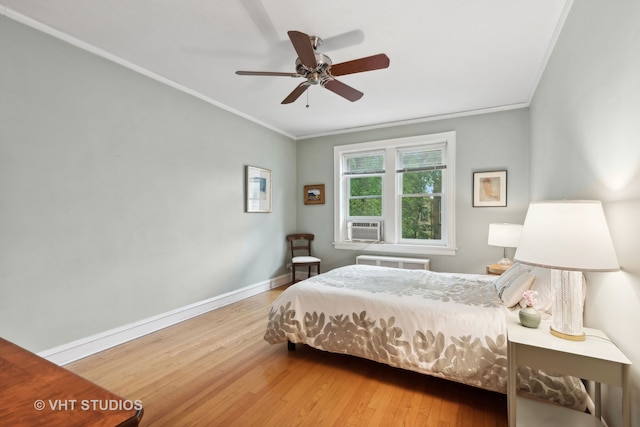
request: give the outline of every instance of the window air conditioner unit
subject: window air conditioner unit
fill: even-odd
[[[353,221],[347,223],[347,234],[348,240],[354,241],[373,242],[380,242],[382,237],[381,231],[382,227],[382,221],[365,221],[359,222]]]

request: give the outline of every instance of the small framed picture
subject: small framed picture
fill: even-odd
[[[507,170],[500,171],[473,172],[473,207],[507,207]]]
[[[252,166],[246,166],[245,187],[245,212],[272,212],[272,187],[271,170]]]
[[[317,204],[325,204],[325,188],[324,184],[316,184],[314,185],[308,185],[304,186],[304,205]]]

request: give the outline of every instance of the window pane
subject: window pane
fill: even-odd
[[[373,173],[382,172],[385,170],[384,165],[384,154],[377,152],[379,153],[357,154],[359,155],[346,156],[346,165],[345,172],[350,174],[365,173]]]
[[[436,166],[443,165],[443,154],[442,149],[432,150],[426,150],[423,149],[419,150],[408,150],[400,153],[400,167],[404,169],[431,167]]]
[[[382,196],[382,176],[372,176],[368,177],[350,178],[350,197],[373,196]]]
[[[382,198],[365,198],[363,199],[349,199],[349,216],[367,216],[378,217],[382,216]]]
[[[374,216],[378,217],[382,215],[382,176],[371,176],[369,177],[353,177],[349,179],[350,194],[349,197],[349,216]]]
[[[403,194],[425,194],[442,193],[442,170],[435,170],[433,171],[407,172],[404,173],[402,178],[403,182]]]
[[[442,238],[441,223],[441,196],[436,196],[432,197],[402,197],[402,239],[420,239],[439,240]]]

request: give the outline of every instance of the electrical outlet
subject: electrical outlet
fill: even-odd
[[[292,270],[292,264],[290,263],[289,262],[286,266],[287,270]]]

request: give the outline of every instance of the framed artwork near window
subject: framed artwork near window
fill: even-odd
[[[322,204],[326,203],[325,202],[325,184],[315,184],[313,185],[308,185],[304,186],[304,205]]]
[[[496,171],[473,172],[473,207],[507,207],[507,170]]]
[[[272,185],[271,170],[252,166],[246,166],[245,185],[245,212],[265,212],[267,213],[272,211]]]

